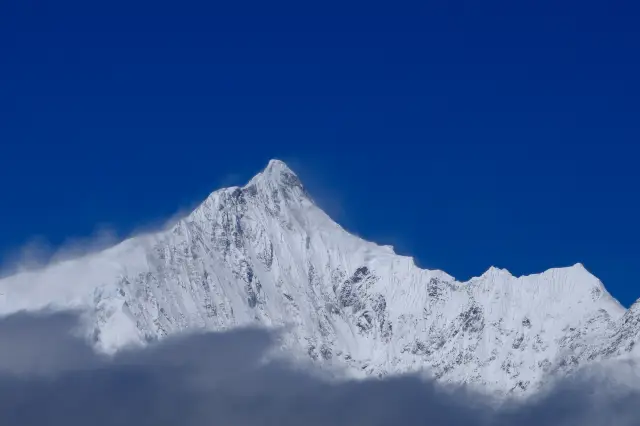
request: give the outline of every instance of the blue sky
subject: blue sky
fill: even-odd
[[[492,264],[522,275],[582,261],[626,306],[640,296],[640,254],[639,139],[640,11],[632,2],[445,2],[401,6],[323,3],[323,7],[246,3],[222,8],[213,2],[90,2],[5,2],[0,13],[0,252],[5,260],[35,237],[59,247],[71,239],[88,237],[105,225],[122,235],[167,218],[201,200],[217,187],[245,182],[272,158],[287,160],[322,206],[349,230],[377,242],[394,245],[400,253],[413,255],[420,266],[443,269],[462,280],[480,274]]]

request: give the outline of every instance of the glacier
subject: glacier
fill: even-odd
[[[198,208],[164,230],[133,237],[105,250],[50,265],[40,270],[23,272],[0,279],[0,316],[22,311],[73,310],[83,312],[83,331],[96,350],[109,354],[132,345],[144,345],[172,334],[202,329],[221,331],[250,325],[284,330],[281,349],[292,359],[310,360],[322,367],[333,368],[350,377],[378,377],[408,373],[426,374],[446,383],[466,384],[496,394],[531,394],[552,377],[567,374],[585,365],[638,357],[636,343],[640,337],[640,301],[627,310],[610,295],[601,282],[580,264],[517,278],[504,269],[492,267],[482,275],[461,283],[441,270],[428,270],[417,267],[411,257],[397,255],[392,247],[373,244],[347,232],[316,205],[296,174],[282,161],[273,160],[243,187],[223,188],[212,193]]]

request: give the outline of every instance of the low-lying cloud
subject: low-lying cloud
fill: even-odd
[[[9,426],[76,425],[193,426],[208,425],[307,425],[443,425],[515,425],[519,426],[540,425],[623,426],[640,424],[640,395],[632,390],[605,386],[598,379],[583,377],[561,382],[543,396],[525,403],[510,402],[497,409],[486,397],[461,388],[444,388],[436,383],[413,377],[404,377],[335,383],[280,362],[264,363],[264,355],[277,341],[277,336],[261,330],[247,329],[223,333],[193,334],[167,339],[144,349],[123,351],[111,359],[98,355],[81,339],[76,337],[77,316],[71,313],[19,314],[0,319],[0,424]]]

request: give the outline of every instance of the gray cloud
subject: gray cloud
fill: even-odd
[[[101,360],[83,340],[76,337],[75,331],[78,325],[78,316],[75,312],[53,313],[44,312],[34,313],[20,312],[0,320],[0,374],[11,374],[21,376],[59,375],[71,369],[88,368],[95,367]]]
[[[72,313],[31,315],[23,313],[0,320],[0,417],[2,425],[97,425],[170,425],[189,426],[212,425],[364,425],[368,426],[414,424],[439,425],[497,425],[623,426],[640,424],[640,398],[637,392],[605,386],[594,378],[582,377],[560,383],[543,396],[525,403],[510,402],[497,409],[484,397],[461,388],[447,388],[412,377],[337,383],[319,379],[316,375],[278,362],[264,363],[264,354],[277,342],[277,337],[263,331],[247,329],[225,333],[195,334],[169,339],[142,350],[127,350],[112,358],[99,357],[80,339],[75,337],[76,316]]]

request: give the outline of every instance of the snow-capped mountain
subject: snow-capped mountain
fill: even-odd
[[[289,326],[284,343],[291,353],[307,356],[320,364],[342,367],[355,376],[425,371],[444,381],[471,383],[493,391],[527,393],[540,386],[549,374],[565,372],[587,363],[631,354],[640,336],[640,303],[626,311],[582,265],[549,270],[537,275],[514,277],[506,270],[494,268],[467,282],[459,282],[443,271],[418,269],[411,258],[395,254],[391,247],[376,245],[349,234],[314,204],[296,175],[283,163],[275,159],[245,186],[216,190],[198,208],[166,231],[131,238],[105,251],[53,265],[37,272],[25,272],[0,280],[0,316],[23,310],[80,308],[87,316],[87,333],[100,351],[113,352],[126,345],[143,343],[196,326],[218,331],[255,323],[269,327]]]

